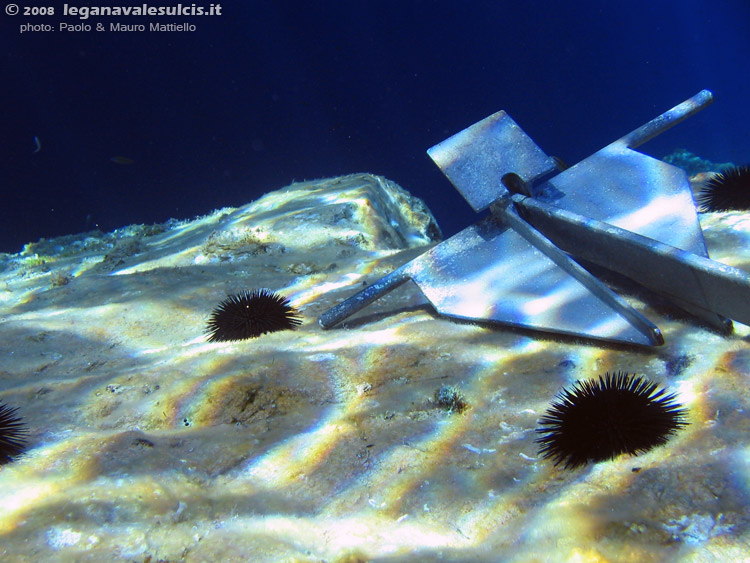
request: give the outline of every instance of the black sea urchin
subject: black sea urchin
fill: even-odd
[[[640,376],[630,376],[626,373],[619,372],[615,375],[607,374],[597,380],[577,381],[571,389],[563,389],[539,422],[541,427],[536,430],[542,436],[536,440],[540,445],[539,453],[545,458],[554,458],[555,466],[565,461],[565,468],[574,468],[592,461],[596,462],[611,459],[623,453],[637,455],[665,443],[676,430],[685,425],[686,410],[674,402],[675,394],[665,395],[665,389],[657,390],[657,385]]]
[[[301,323],[296,311],[289,303],[288,299],[267,289],[256,289],[228,297],[217,306],[212,313],[207,324],[206,331],[209,341],[213,342],[222,341],[233,341],[253,338],[266,333],[293,328]]]
[[[8,463],[25,449],[27,431],[22,421],[21,417],[16,416],[17,409],[9,407],[0,403],[0,465]]]
[[[706,181],[697,198],[701,211],[709,211],[750,210],[750,165],[731,168],[713,176],[710,180]]]

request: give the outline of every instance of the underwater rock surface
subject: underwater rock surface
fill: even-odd
[[[662,328],[667,344],[649,351],[455,322],[435,316],[416,289],[407,283],[361,312],[342,328],[322,331],[316,319],[326,309],[430,247],[441,235],[425,204],[384,178],[361,174],[291,185],[238,209],[223,209],[195,220],[42,241],[0,261],[0,401],[18,408],[30,431],[28,453],[0,469],[0,560],[5,561],[470,561],[588,561],[741,560],[750,556],[750,419],[748,327],[735,324],[735,335],[723,338],[673,311],[626,298]],[[619,370],[640,374],[678,394],[691,422],[664,446],[636,458],[628,456],[567,472],[538,457],[534,428],[556,393],[572,382]],[[208,343],[203,332],[210,311],[229,294],[264,286],[289,298],[302,317],[302,326],[240,342]],[[738,212],[700,215],[711,257],[750,270],[750,219]],[[462,408],[444,408],[446,389],[461,396]]]

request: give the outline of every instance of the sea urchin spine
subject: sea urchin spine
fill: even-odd
[[[668,438],[679,428],[686,425],[686,410],[674,402],[675,394],[665,395],[665,389],[657,390],[657,385],[640,376],[631,376],[626,373],[619,372],[596,380],[577,381],[571,389],[564,389],[539,421],[540,427],[536,430],[541,436],[536,440],[540,445],[540,454],[545,458],[553,458],[556,466],[564,462],[566,468],[575,468],[591,461],[596,462],[612,459],[623,453],[638,455],[667,442]]]
[[[740,166],[725,170],[715,175],[704,184],[697,198],[698,203],[701,211],[722,211],[739,210],[743,211],[750,210],[750,166]]]
[[[210,342],[223,341],[237,341],[256,337],[266,333],[293,328],[302,323],[296,311],[289,303],[288,299],[267,289],[250,290],[228,297],[216,307],[209,318],[206,328],[206,333]]]
[[[5,464],[13,460],[13,458],[23,452],[26,446],[26,441],[27,431],[21,417],[16,416],[17,409],[0,403],[0,465]]]

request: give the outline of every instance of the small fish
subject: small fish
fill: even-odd
[[[32,153],[36,153],[40,152],[41,148],[41,143],[38,137],[34,135],[33,139],[35,144],[35,148]]]
[[[134,160],[130,158],[122,156],[114,156],[110,158],[111,163],[112,162],[121,165],[126,165],[133,164]]]

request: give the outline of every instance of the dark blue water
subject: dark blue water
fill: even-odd
[[[357,172],[381,173],[427,201],[447,236],[474,220],[474,214],[426,155],[425,149],[499,109],[505,109],[544,150],[573,163],[706,87],[715,93],[714,105],[641,148],[659,158],[680,147],[715,161],[750,162],[750,33],[750,3],[744,0],[727,1],[429,2],[410,1],[334,2],[262,2],[222,1],[221,17],[90,17],[87,24],[192,23],[198,27],[194,32],[75,32],[19,33],[19,24],[82,23],[78,18],[61,16],[62,4],[54,1],[55,16],[0,16],[0,54],[2,58],[0,173],[2,216],[0,251],[15,252],[26,242],[62,234],[189,217],[220,207],[240,205],[293,181]],[[35,135],[42,147],[35,153]]]

